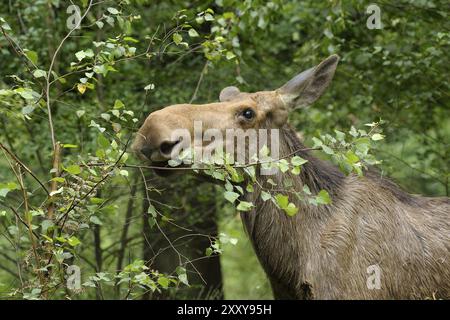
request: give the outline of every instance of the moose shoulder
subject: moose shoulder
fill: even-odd
[[[281,299],[381,299],[450,298],[450,225],[449,221],[450,203],[449,198],[429,198],[411,195],[403,191],[393,183],[374,172],[367,172],[364,177],[346,176],[330,164],[314,158],[303,146],[295,132],[287,123],[288,112],[296,107],[310,105],[321,96],[332,79],[339,59],[334,54],[315,67],[302,72],[277,90],[252,93],[245,93],[234,87],[227,87],[220,93],[220,102],[201,105],[182,104],[170,106],[150,114],[138,132],[133,148],[140,157],[162,167],[166,165],[174,149],[181,146],[180,140],[173,140],[173,131],[182,128],[188,130],[193,135],[195,121],[202,121],[204,129],[213,128],[224,132],[228,129],[276,128],[280,130],[280,155],[295,153],[308,161],[302,168],[300,175],[278,172],[270,178],[280,186],[285,179],[292,179],[294,190],[301,190],[306,184],[314,193],[324,189],[332,196],[332,205],[316,206],[292,198],[300,213],[291,217],[282,212],[270,201],[263,202],[260,198],[261,190],[257,188],[244,196],[255,204],[253,211],[242,213],[242,219],[258,257],[271,282],[275,297]],[[373,287],[368,283],[373,270],[379,278],[378,286]],[[258,176],[259,185],[263,187],[267,184],[266,177]]]

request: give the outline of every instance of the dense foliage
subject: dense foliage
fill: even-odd
[[[271,296],[268,284],[244,235],[235,210],[247,211],[253,204],[236,201],[241,191],[233,185],[245,177],[252,182],[254,173],[249,168],[211,167],[209,174],[224,183],[212,185],[187,175],[176,179],[161,179],[143,167],[128,151],[132,137],[148,113],[169,104],[216,101],[221,88],[235,84],[245,91],[274,89],[299,72],[316,64],[332,53],[340,54],[341,59],[334,81],[326,94],[312,108],[292,113],[290,121],[304,138],[306,145],[319,149],[317,155],[335,162],[344,172],[362,174],[365,167],[374,164],[410,192],[436,196],[449,195],[450,91],[448,53],[450,46],[449,6],[445,0],[426,0],[380,1],[382,29],[367,29],[368,1],[261,1],[257,0],[163,1],[138,0],[104,1],[19,0],[0,3],[0,147],[0,297],[16,299],[143,298],[267,298]],[[289,215],[301,214],[284,194],[264,194]],[[300,171],[303,159],[296,157],[275,163],[282,170]],[[313,196],[307,189],[301,195],[316,205],[326,205],[331,200],[325,191]]]

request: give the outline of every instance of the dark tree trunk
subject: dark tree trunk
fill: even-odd
[[[193,187],[197,182],[188,177],[188,184],[192,187],[182,195],[176,190],[186,190],[183,185],[174,187],[173,180],[162,179],[152,184],[158,186],[162,193],[152,192],[148,195],[152,198],[152,203],[161,214],[170,214],[176,224],[184,228],[162,221],[158,216],[158,222],[162,230],[182,256],[181,261],[186,263],[186,258],[194,261],[185,265],[187,271],[190,287],[182,285],[175,291],[169,291],[165,290],[160,293],[146,294],[143,299],[223,299],[223,294],[220,258],[216,256],[195,260],[205,256],[205,251],[211,244],[208,236],[192,236],[197,234],[217,236],[218,232],[216,220],[216,207],[213,186]],[[143,229],[144,243],[143,256],[149,267],[165,273],[172,273],[180,263],[179,255],[171,246],[166,239],[156,227],[150,228],[148,221],[148,202],[144,201],[143,213],[144,221]],[[181,209],[169,209],[161,204],[168,203],[168,199],[175,199],[175,203],[184,203]],[[179,184],[187,183],[185,178]],[[198,190],[203,190],[202,194]],[[161,249],[165,250],[158,253]]]
[[[147,265],[151,260],[153,255],[152,250],[152,246],[150,242],[151,232],[151,227],[149,221],[149,217],[148,210],[150,205],[149,201],[146,196],[147,193],[145,184],[142,184],[143,188],[143,194],[142,217],[142,228],[143,244],[143,248],[142,257]],[[147,300],[150,299],[150,292],[146,291],[142,297],[143,300]]]

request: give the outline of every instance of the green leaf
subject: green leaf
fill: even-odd
[[[98,145],[104,149],[108,148],[110,147],[110,143],[108,139],[107,140],[103,134],[101,134],[97,137],[97,141]]]
[[[236,57],[236,55],[231,51],[227,51],[226,55],[226,59],[229,60],[230,60]]]
[[[68,244],[73,247],[77,246],[77,245],[81,244],[81,242],[77,237],[73,236],[68,239],[67,240]]]
[[[173,221],[173,219],[166,216],[162,216],[161,219],[163,221],[167,221],[165,222],[172,221]]]
[[[266,201],[272,198],[271,194],[265,191],[261,191],[261,199],[264,201]]]
[[[115,109],[120,109],[124,107],[125,105],[122,101],[117,99],[116,101],[115,99],[114,108]]]
[[[376,133],[372,135],[371,139],[375,141],[381,140],[384,139],[385,136],[381,134],[377,133]]]
[[[288,216],[293,216],[298,213],[298,209],[299,210],[293,203],[290,203],[284,208],[283,209],[286,213]]]
[[[334,153],[334,151],[329,147],[325,145],[323,145],[321,146],[323,151],[328,154],[331,155],[335,154]]]
[[[290,171],[295,175],[299,175],[301,171],[301,167],[299,166],[297,166],[295,167]]]
[[[140,41],[132,37],[128,36],[123,38],[125,39],[124,40],[128,42],[136,43],[140,43],[138,42]]]
[[[110,121],[111,117],[111,115],[106,113],[102,113],[100,114],[101,118],[102,118],[106,121]]]
[[[289,164],[287,160],[286,159],[282,159],[278,162],[278,166],[280,170],[284,173],[289,170]]]
[[[152,217],[149,217],[148,220],[150,228],[154,228],[153,227],[156,223],[156,219]]]
[[[233,203],[239,198],[239,194],[235,192],[229,191],[225,191],[224,194],[225,199],[232,203]]]
[[[24,107],[23,107],[21,111],[23,113],[21,114],[27,115],[32,113],[35,109],[36,108],[32,105],[28,105]]]
[[[64,170],[71,174],[76,175],[80,174],[82,170],[81,169],[78,165],[71,165],[67,167]]]
[[[237,183],[242,182],[244,179],[243,175],[239,172],[233,167],[229,165],[225,165],[226,170],[231,174],[231,181]]]
[[[119,174],[125,177],[128,177],[129,175],[128,171],[123,169],[119,171]]]
[[[288,206],[289,200],[288,196],[282,194],[278,194],[274,196],[277,204],[283,209],[287,207]]]
[[[168,161],[168,165],[171,167],[176,167],[182,164],[182,161],[178,159],[171,159]]]
[[[152,90],[156,87],[155,86],[152,82],[151,84],[149,84],[146,86],[144,88],[145,91]]]
[[[235,188],[237,189],[239,193],[243,195],[244,193],[244,191],[242,187],[238,185],[236,185]]]
[[[85,110],[77,110],[76,113],[77,117],[80,118],[85,114]]]
[[[8,31],[12,30],[8,23],[4,20],[5,19],[0,17],[0,18],[1,27],[6,31]]]
[[[315,137],[313,137],[312,140],[314,143],[313,148],[321,147],[323,144],[323,142],[319,139]]]
[[[33,73],[33,76],[36,78],[46,77],[46,73],[45,71],[40,69],[36,69]]]
[[[45,234],[49,228],[53,227],[54,226],[54,222],[51,220],[45,219],[47,220],[44,220],[40,223],[41,227],[41,231],[46,239],[47,240],[51,243],[53,243],[53,239],[50,238],[45,236]]]
[[[41,289],[39,288],[34,288],[36,289],[32,289],[30,293],[28,293],[24,292],[23,297],[23,299],[28,300],[39,300],[41,293]]]
[[[214,19],[213,15],[209,14],[211,13],[206,13],[204,17],[205,21],[213,21]]]
[[[111,112],[115,117],[120,118],[120,111],[116,109],[112,110]]]
[[[359,158],[353,151],[349,150],[348,152],[347,150],[346,157],[347,161],[351,164],[355,164],[355,163],[359,162],[360,159]]]
[[[84,94],[85,90],[86,92],[87,86],[84,84],[80,83],[78,84],[77,85],[77,90],[82,94]]]
[[[50,180],[52,181],[56,181],[54,182],[62,183],[66,181],[65,178],[61,177],[55,177]]]
[[[101,204],[105,202],[105,199],[97,197],[92,197],[91,199],[90,197],[90,202],[93,204]]]
[[[197,31],[195,29],[191,28],[188,32],[189,36],[192,37],[199,37],[199,35]]]
[[[177,45],[179,45],[182,41],[183,40],[182,36],[178,33],[174,33],[172,38],[173,38],[174,43]]]
[[[335,131],[337,140],[341,142],[345,141],[345,133],[338,130],[333,130]]]
[[[36,65],[38,62],[38,56],[36,52],[34,51],[27,50],[25,53],[26,56],[32,63]]]
[[[80,61],[84,59],[85,58],[85,54],[84,51],[79,51],[75,53],[76,58]]]
[[[49,195],[52,196],[62,193],[64,189],[65,188],[61,187],[59,189],[52,191],[51,191]]]
[[[106,76],[108,72],[108,66],[106,64],[102,64],[100,65],[95,65],[93,69],[93,71],[97,74],[103,74],[101,75]]]
[[[237,210],[240,211],[250,211],[254,205],[250,202],[244,201],[240,201],[240,202],[237,207]]]
[[[233,185],[227,180],[226,179],[225,186],[225,190],[228,191],[233,191]]]
[[[325,190],[321,190],[316,197],[316,199],[315,199],[317,204],[329,204],[331,203],[331,199],[327,191]]]
[[[369,138],[365,137],[361,138],[358,138],[358,139],[354,141],[356,149],[363,154],[367,154],[370,148],[370,142]]]
[[[295,156],[291,158],[291,164],[295,166],[300,166],[308,162],[309,161],[298,156]]]
[[[305,184],[303,187],[303,192],[307,195],[311,195],[311,192],[309,187],[307,187],[309,186]]]
[[[28,211],[30,212],[32,216],[41,216],[41,217],[45,216],[45,215],[42,209],[38,209],[36,210],[32,210]]]
[[[91,223],[98,225],[103,225],[102,221],[96,216],[94,215],[92,215],[89,219]]]
[[[78,146],[73,144],[62,144],[62,147],[65,148],[78,148]]]
[[[23,98],[26,100],[32,100],[40,96],[40,95],[31,89],[27,88],[20,87],[16,89],[14,89],[14,92],[18,94]]]
[[[236,245],[238,241],[238,239],[230,237],[230,236],[224,233],[220,233],[219,236],[219,240],[221,244],[227,244],[229,243],[233,245]]]
[[[178,266],[176,269],[176,273],[178,274],[178,278],[180,281],[181,282],[186,285],[190,285],[189,284],[187,276],[186,269],[184,267]]]
[[[359,134],[358,132],[354,126],[351,126],[351,128],[349,132],[350,134],[351,135],[356,138],[356,136],[357,138]]]
[[[152,217],[156,218],[157,214],[157,211],[155,207],[151,204],[150,204],[148,208],[147,213],[149,213]]]
[[[168,288],[170,282],[168,278],[164,277],[159,277],[157,281],[159,285],[160,284],[163,288]]]
[[[119,14],[119,10],[116,10],[118,9],[112,7],[108,7],[107,10],[108,12],[114,15],[115,15]]]
[[[75,53],[76,58],[80,61],[81,61],[85,58],[91,58],[95,55],[92,49],[88,49],[86,50],[82,50]]]

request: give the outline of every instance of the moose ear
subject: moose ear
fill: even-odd
[[[220,102],[230,101],[231,100],[235,97],[240,94],[240,90],[236,87],[234,86],[230,86],[225,88],[220,92],[219,99]]]
[[[328,86],[332,79],[339,60],[338,55],[332,55],[315,67],[309,69],[299,74],[276,91],[280,96],[284,103],[290,107],[300,107],[307,106],[311,104],[320,97]]]

